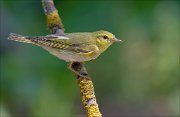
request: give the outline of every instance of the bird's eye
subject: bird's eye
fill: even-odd
[[[104,39],[108,39],[108,36],[104,35],[106,36],[103,36]]]

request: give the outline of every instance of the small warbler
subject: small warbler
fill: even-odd
[[[44,36],[39,36],[33,37],[27,36],[23,36],[16,34],[12,33],[10,34],[8,39],[16,41],[34,44],[39,46],[45,49],[49,52],[54,55],[60,59],[64,60],[68,62],[80,62],[89,61],[96,58],[109,47],[112,43],[116,42],[120,42],[123,40],[118,40],[112,33],[105,31],[97,31],[95,32],[71,33],[65,33],[65,35],[61,35],[55,34]]]

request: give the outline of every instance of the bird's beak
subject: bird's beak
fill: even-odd
[[[122,40],[115,38],[113,38],[112,42],[124,42]]]

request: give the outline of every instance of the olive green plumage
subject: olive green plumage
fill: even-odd
[[[72,61],[82,62],[91,60],[96,58],[104,51],[114,42],[118,42],[122,40],[120,40],[116,39],[114,35],[112,33],[105,31],[95,31],[97,32],[93,32],[73,33],[67,33],[64,35],[56,35],[58,34],[43,36],[31,37],[27,36],[23,36],[11,33],[9,37],[10,40],[34,44],[40,46],[59,58],[64,60],[68,62],[74,62]]]

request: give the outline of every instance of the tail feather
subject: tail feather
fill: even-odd
[[[28,39],[24,36],[12,33],[10,33],[8,39],[10,40],[22,42],[27,43],[32,43],[33,45],[33,42],[29,39]]]

